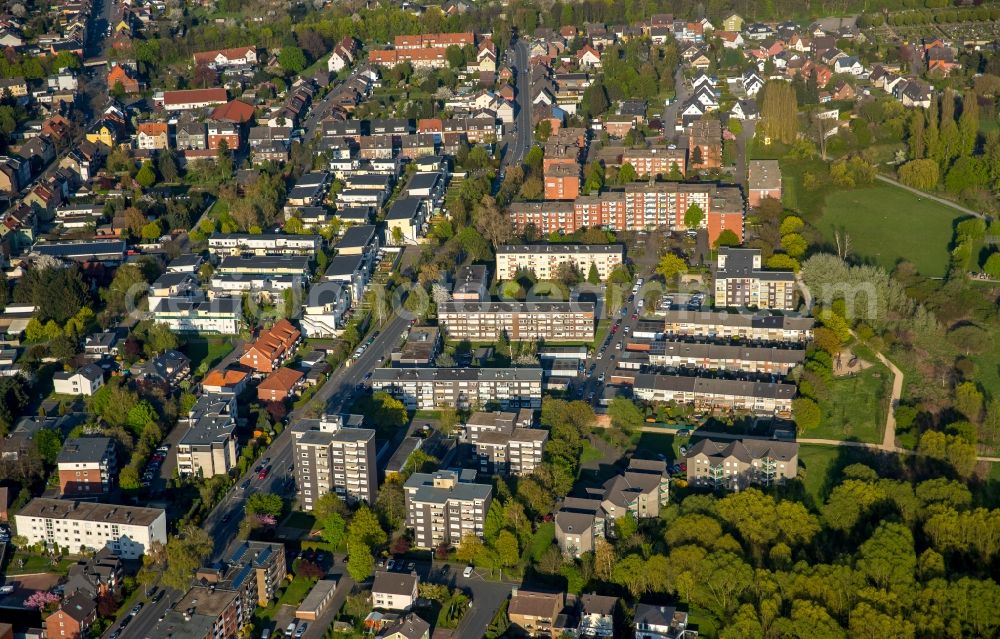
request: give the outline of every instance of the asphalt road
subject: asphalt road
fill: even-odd
[[[508,166],[522,163],[525,156],[532,146],[533,136],[531,123],[529,46],[525,40],[518,40],[514,46],[514,63],[517,73],[515,101],[518,109],[513,140],[508,146],[503,161],[503,166]]]

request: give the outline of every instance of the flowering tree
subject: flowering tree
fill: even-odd
[[[256,514],[255,517],[259,525],[266,526],[276,526],[277,520],[273,515],[267,514]]]
[[[60,601],[60,597],[53,593],[45,591],[36,591],[25,600],[24,607],[41,611],[52,605],[56,604]]]

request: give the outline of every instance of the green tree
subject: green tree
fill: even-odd
[[[588,193],[595,193],[600,191],[603,187],[605,183],[605,172],[603,164],[598,161],[594,161],[587,166],[586,173],[586,179],[584,185],[584,191]]]
[[[689,229],[695,229],[699,227],[704,217],[704,212],[697,203],[692,203],[687,209],[684,216],[684,220],[685,226]]]
[[[739,238],[733,230],[729,229],[723,229],[722,231],[716,239],[714,245],[716,248],[724,246],[732,247],[739,246],[741,243]]]
[[[642,427],[644,423],[644,418],[643,414],[635,404],[629,399],[622,397],[616,397],[610,403],[607,411],[613,425],[618,428],[627,433],[631,433],[638,432]]]
[[[618,185],[623,185],[635,182],[638,178],[637,172],[631,163],[626,162],[621,165],[618,173],[616,181]]]
[[[53,428],[43,428],[38,431],[34,437],[34,443],[37,451],[46,464],[53,465],[56,461],[63,446],[61,431]]]
[[[797,134],[798,124],[798,107],[794,89],[790,83],[782,80],[767,81],[762,90],[759,100],[761,117],[758,130],[758,134],[785,144],[790,144],[794,142]]]
[[[446,50],[446,58],[449,64],[449,67],[453,69],[460,69],[466,67],[466,60],[464,52],[462,48],[456,45],[449,45]]]
[[[900,181],[904,184],[911,187],[922,190],[931,190],[936,187],[940,179],[939,167],[936,161],[928,159],[917,159],[909,162],[900,167],[899,172]]]
[[[253,493],[247,498],[245,508],[246,513],[252,515],[270,515],[276,517],[280,516],[284,509],[284,502],[280,496],[272,493]]]
[[[974,382],[964,382],[955,387],[955,408],[967,418],[974,422],[979,422],[981,418],[984,405],[984,396]]]
[[[794,419],[798,427],[800,434],[813,430],[820,425],[822,415],[818,404],[812,399],[805,397],[794,398],[792,404]]]
[[[195,571],[209,555],[214,545],[214,541],[205,530],[193,525],[186,525],[178,535],[168,539],[166,547],[166,559],[167,567],[162,576],[162,584],[179,591],[184,591],[190,586],[191,578]]]
[[[784,236],[793,233],[799,233],[804,227],[804,222],[800,217],[793,215],[789,215],[782,220],[779,229],[779,235]]]
[[[370,548],[379,547],[385,545],[388,539],[387,535],[374,512],[367,505],[362,505],[355,513],[348,527],[348,544],[361,544]]]
[[[588,273],[587,280],[589,284],[596,285],[600,284],[600,276],[597,268],[595,263],[591,263]]]
[[[657,273],[663,276],[667,283],[671,282],[680,274],[686,272],[687,268],[686,262],[680,257],[673,253],[667,252],[661,257],[657,267]]]
[[[306,67],[308,63],[305,54],[299,47],[291,46],[283,46],[278,55],[278,63],[287,73],[297,74],[302,72]]]
[[[499,535],[496,542],[495,547],[499,561],[501,567],[511,567],[517,565],[520,559],[520,553],[517,539],[514,534],[507,530],[502,530]]]
[[[348,542],[348,553],[347,570],[351,577],[358,583],[364,583],[372,574],[374,570],[374,559],[371,548],[362,543],[355,541]]]
[[[139,436],[143,433],[148,425],[156,423],[157,415],[155,410],[151,404],[146,400],[141,400],[127,407],[126,426],[134,433]]]
[[[120,487],[124,490],[137,490],[141,488],[139,470],[134,466],[130,464],[121,469],[118,475],[118,482]]]
[[[1000,279],[1000,252],[992,252],[986,260],[983,266],[983,271],[995,279]]]
[[[334,493],[326,493],[317,500],[313,512],[316,522],[320,529],[322,538],[336,548],[340,548],[346,538],[347,526],[345,518],[346,508],[341,499]]]
[[[155,220],[144,225],[141,231],[141,236],[144,241],[149,242],[154,242],[160,238],[162,234],[162,228],[160,220]]]
[[[138,172],[135,177],[135,179],[142,187],[147,189],[152,187],[156,182],[156,173],[151,160],[144,160]]]
[[[804,255],[808,248],[808,244],[803,236],[797,233],[790,233],[781,237],[781,245],[783,250],[791,257],[797,259]]]
[[[179,345],[179,341],[176,334],[170,328],[168,324],[158,322],[151,325],[146,335],[145,344],[147,351],[151,354],[157,354],[176,349]]]

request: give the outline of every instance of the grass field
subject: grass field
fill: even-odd
[[[882,431],[885,417],[883,401],[886,396],[891,379],[889,372],[882,366],[876,365],[852,377],[836,379],[829,385],[830,399],[819,401],[823,414],[820,426],[804,434],[810,438],[845,440],[853,440],[872,443],[881,441]]]
[[[209,337],[207,338],[189,338],[180,350],[190,358],[192,371],[196,370],[205,361],[209,369],[220,361],[234,349],[231,340],[220,337]]]
[[[845,229],[850,236],[853,253],[863,259],[871,260],[889,270],[893,269],[897,262],[905,258],[915,264],[919,272],[927,276],[942,276],[946,274],[949,261],[949,245],[952,239],[954,219],[961,216],[954,210],[890,185],[882,184],[864,189],[834,191],[827,196],[823,214],[817,225],[826,239],[832,243],[836,229]]]

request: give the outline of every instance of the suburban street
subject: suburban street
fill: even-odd
[[[531,111],[529,47],[526,40],[520,39],[513,45],[514,53],[514,65],[517,76],[515,101],[517,106],[516,127],[513,140],[508,146],[502,165],[505,167],[522,163],[524,158],[531,147],[533,138]]]

